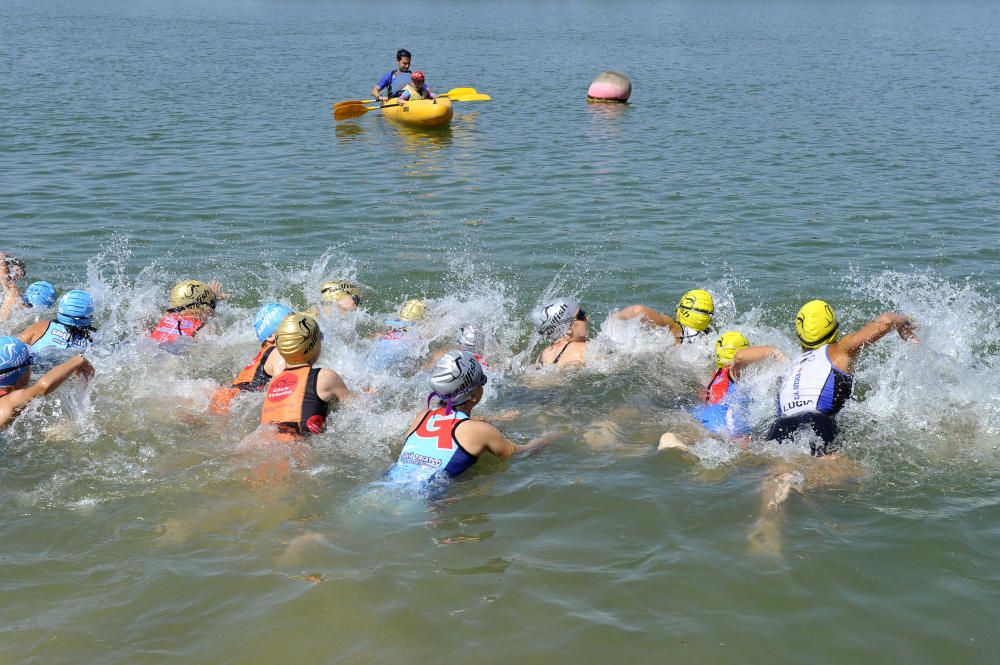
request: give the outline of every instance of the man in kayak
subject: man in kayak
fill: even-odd
[[[399,49],[396,54],[397,67],[380,78],[371,91],[372,96],[380,102],[384,103],[398,96],[402,90],[411,80],[410,70],[411,54],[407,49]],[[382,89],[387,91],[385,95],[381,95]]]
[[[434,99],[435,95],[425,84],[425,75],[420,69],[412,73],[410,83],[406,84],[399,96],[400,101],[404,102],[412,100]]]

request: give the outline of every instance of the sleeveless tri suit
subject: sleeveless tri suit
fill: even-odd
[[[37,355],[55,350],[68,350],[77,354],[82,353],[88,349],[91,342],[90,330],[75,327],[71,327],[57,321],[50,321],[45,331],[41,337],[30,345],[32,355]]]
[[[388,479],[394,482],[417,483],[426,483],[459,475],[475,464],[478,458],[465,450],[458,441],[455,435],[457,429],[461,424],[469,419],[468,415],[460,411],[453,411],[447,415],[444,407],[426,412],[415,429],[407,437],[397,462],[388,473]]]
[[[809,425],[822,440],[824,445],[811,444],[811,453],[818,456],[834,452],[840,447],[833,443],[837,433],[835,417],[853,393],[853,377],[835,367],[829,359],[828,344],[805,352],[795,361],[783,380],[778,399],[778,418],[771,426],[767,438],[781,442],[787,441],[801,427]]]
[[[261,424],[275,424],[281,433],[299,436],[322,433],[325,429],[326,419],[329,409],[329,403],[322,401],[317,394],[316,389],[317,378],[321,368],[317,367],[303,366],[286,370],[274,378],[268,386],[261,414]]]
[[[184,337],[192,337],[207,323],[188,315],[180,315],[168,312],[155,327],[151,333],[152,340],[162,344],[168,344],[176,341]]]
[[[747,410],[747,397],[739,388],[728,367],[717,369],[703,393],[704,405],[692,409],[692,414],[699,419],[705,428],[714,433],[729,437],[747,437],[751,432]]]
[[[245,367],[239,373],[233,380],[229,388],[219,387],[213,394],[210,404],[210,412],[218,414],[229,412],[230,403],[241,392],[258,392],[266,389],[271,378],[264,369],[270,355],[275,349],[275,345],[270,342],[265,342],[253,360]]]

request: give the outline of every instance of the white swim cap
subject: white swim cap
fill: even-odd
[[[548,303],[544,303],[535,308],[530,314],[530,318],[539,334],[544,338],[550,340],[555,340],[564,335],[571,325],[576,314],[580,307],[579,301],[571,297],[557,299]]]
[[[446,403],[446,413],[450,413],[456,404],[461,404],[467,400],[476,389],[486,384],[487,379],[480,364],[470,352],[454,350],[446,353],[437,363],[433,369],[429,384],[432,390],[428,398],[428,406],[434,397],[438,397]]]

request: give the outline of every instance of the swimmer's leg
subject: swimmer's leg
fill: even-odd
[[[801,491],[804,480],[802,474],[783,465],[777,468],[764,479],[763,486],[760,514],[749,536],[750,547],[753,552],[777,557],[781,556],[781,542],[780,531],[784,516],[784,506],[792,490]]]

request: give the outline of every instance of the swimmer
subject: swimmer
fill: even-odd
[[[7,428],[21,411],[34,399],[52,392],[69,378],[77,374],[87,379],[93,375],[93,369],[89,362],[81,356],[75,356],[57,366],[46,373],[32,385],[28,387],[31,377],[31,352],[27,344],[14,337],[0,337],[0,430]]]
[[[689,291],[682,296],[677,305],[674,318],[643,305],[634,305],[624,308],[613,315],[622,320],[638,319],[656,326],[669,329],[678,344],[688,343],[707,338],[711,331],[711,325],[714,314],[714,300],[709,292],[698,289]]]
[[[298,313],[292,313],[283,318],[275,331],[275,345],[287,367],[273,379],[268,386],[261,414],[261,424],[276,426],[279,433],[296,437],[318,434],[324,431],[331,402],[335,400],[342,401],[349,399],[355,395],[334,370],[312,366],[320,355],[322,335],[315,319]]]
[[[368,366],[372,371],[377,372],[397,371],[403,368],[412,357],[414,349],[412,344],[406,343],[417,339],[412,325],[424,319],[427,311],[427,306],[425,302],[419,299],[410,299],[403,304],[396,319],[389,319],[385,321],[386,331],[381,334],[381,339],[377,339],[372,345],[368,357]]]
[[[29,308],[46,309],[53,306],[57,300],[55,289],[52,284],[46,281],[35,281],[26,288],[22,298],[22,304]]]
[[[334,307],[337,313],[341,314],[358,309],[362,302],[361,290],[356,284],[343,280],[333,280],[324,283],[320,288],[322,301],[321,310],[326,315],[334,314]]]
[[[3,299],[0,305],[0,321],[5,321],[9,319],[15,308],[23,306],[23,301],[17,283],[26,274],[26,266],[22,260],[4,253],[0,252],[0,286],[3,290]]]
[[[213,394],[209,407],[210,413],[223,414],[229,411],[232,400],[242,392],[260,392],[266,390],[270,380],[284,369],[285,363],[280,353],[273,353],[275,348],[275,331],[286,316],[295,313],[293,309],[284,305],[273,303],[269,303],[262,306],[255,317],[253,324],[255,334],[260,344],[258,352],[251,362],[234,378],[229,388],[220,387]]]
[[[423,486],[440,479],[452,478],[469,469],[485,451],[501,459],[506,459],[515,454],[528,452],[552,441],[553,435],[543,435],[521,446],[509,440],[493,425],[471,418],[472,410],[481,400],[487,379],[480,364],[469,351],[455,351],[446,353],[436,365],[430,379],[431,394],[428,398],[428,408],[411,422],[403,449],[397,462],[387,474],[390,481]]]
[[[554,342],[542,351],[538,363],[539,368],[550,365],[571,366],[584,364],[589,335],[588,318],[586,313],[575,298],[568,297],[541,304],[531,312],[530,318],[539,334],[545,339]]]
[[[485,342],[485,336],[483,331],[479,326],[468,324],[460,327],[456,340],[458,349],[464,351],[469,351],[485,370],[489,370],[489,364],[485,361],[483,357]],[[440,349],[432,354],[428,361],[424,364],[423,368],[429,368],[434,366],[448,351],[448,349]]]
[[[91,333],[97,330],[91,325],[94,310],[93,299],[88,292],[80,290],[71,290],[59,298],[54,320],[36,322],[17,335],[19,339],[30,346],[33,355],[45,354],[57,351],[70,351],[76,353],[82,353],[88,349],[92,341]]]
[[[745,440],[750,434],[751,430],[747,412],[747,395],[740,389],[738,381],[745,369],[756,363],[771,359],[781,361],[787,360],[781,350],[771,346],[751,346],[746,338],[739,332],[726,332],[720,336],[715,345],[716,369],[702,395],[703,405],[693,410],[692,414],[700,421],[697,436],[698,440],[712,434],[727,438],[741,438]],[[690,443],[686,442],[676,433],[669,432],[662,434],[657,450],[672,449],[691,454]]]
[[[213,281],[206,284],[196,280],[188,280],[173,286],[170,295],[170,306],[160,321],[150,334],[153,340],[162,344],[170,344],[184,337],[194,337],[206,324],[214,314],[218,300],[228,299],[228,294],[222,293],[220,283]]]
[[[773,553],[778,551],[777,525],[782,516],[782,508],[792,489],[836,483],[854,474],[853,464],[840,453],[835,417],[852,395],[855,363],[861,351],[895,330],[902,340],[918,343],[911,317],[890,311],[877,317],[858,330],[841,337],[837,317],[830,305],[822,300],[813,300],[802,306],[795,318],[795,327],[802,351],[784,378],[778,394],[778,417],[767,434],[767,439],[787,444],[798,430],[809,428],[818,438],[820,442],[810,442],[810,454],[818,458],[814,464],[775,465],[769,478],[765,480],[760,517],[751,536],[751,545],[756,549]],[[799,472],[799,465],[807,472],[806,476]]]

